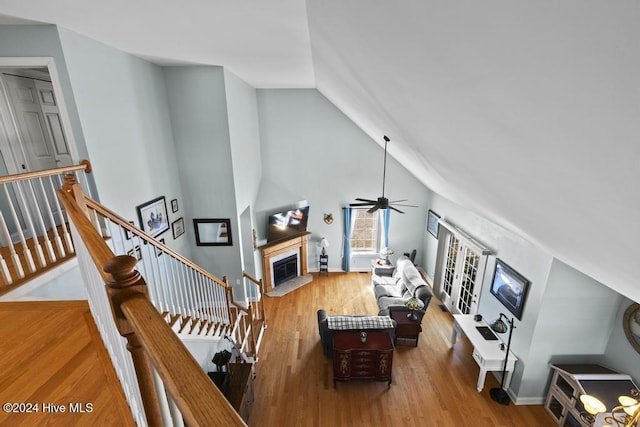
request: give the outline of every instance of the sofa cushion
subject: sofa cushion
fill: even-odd
[[[332,330],[377,329],[385,329],[395,327],[392,321],[389,317],[383,316],[343,316],[337,315],[335,316],[329,316],[327,320],[328,322],[328,328]]]
[[[374,286],[379,285],[395,285],[396,283],[396,279],[395,279],[391,276],[384,276],[372,275],[372,282]]]
[[[403,288],[394,284],[395,285],[381,285],[381,284],[374,287],[374,293],[377,300],[381,297],[388,296],[397,297],[401,297],[403,292]]]

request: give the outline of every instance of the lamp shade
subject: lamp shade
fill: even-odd
[[[326,248],[330,246],[330,245],[327,239],[323,237],[320,241],[320,244],[319,244],[321,248]]]
[[[421,310],[424,306],[424,302],[412,296],[405,304],[406,307],[412,310]]]
[[[591,395],[584,394],[580,396],[580,400],[584,406],[585,410],[590,414],[595,415],[599,413],[603,413],[606,411],[606,407],[603,402]]]
[[[394,252],[391,248],[385,247],[381,249],[380,254],[381,255],[386,257],[394,254]]]

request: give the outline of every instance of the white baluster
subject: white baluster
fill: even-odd
[[[65,244],[67,249],[69,253],[74,253],[75,250],[69,229],[67,225],[68,221],[65,214],[63,214],[63,210],[60,205],[57,196],[55,199],[58,213],[60,218],[60,223],[63,228],[63,235]],[[58,187],[61,188],[62,186],[62,176],[58,174],[57,178],[58,182]]]
[[[5,222],[4,217],[0,210],[0,227],[4,237],[7,242],[7,246],[10,252],[12,259],[17,271],[20,278],[24,278],[24,272],[21,265],[19,258],[16,252],[9,232]],[[9,285],[13,283],[13,280],[10,274],[5,261],[0,254],[2,272],[6,284]],[[9,205],[11,202],[9,199]]]
[[[25,237],[16,211],[13,203],[9,202],[9,206],[20,241],[23,247],[23,254],[24,256],[30,271],[35,272],[36,268],[31,252],[26,243]],[[14,185],[14,192],[16,197],[20,197],[23,206],[27,207],[25,210],[25,216],[30,224],[30,215],[28,211],[29,210],[25,202],[19,186]],[[24,278],[24,275],[19,258],[14,258],[14,264],[17,269],[20,264],[19,270],[23,273],[19,276]],[[9,193],[5,185],[4,189],[7,200],[10,200]],[[19,191],[15,192],[16,187]],[[33,226],[31,222],[31,230]]]

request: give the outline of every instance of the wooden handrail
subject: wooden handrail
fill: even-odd
[[[159,248],[160,243],[156,243],[156,240],[150,235],[132,225],[125,219],[109,209],[90,198],[85,197],[85,202],[88,207],[94,210],[104,217],[108,217],[113,222],[133,234],[141,237],[146,241]],[[163,246],[162,251],[194,270],[213,281],[224,288],[230,287],[227,283],[173,250],[169,247]]]
[[[97,269],[103,277],[119,333],[126,338],[132,357],[148,424],[152,426],[162,425],[160,407],[153,379],[151,363],[158,373],[173,400],[190,426],[222,425],[239,426],[246,425],[202,369],[149,300],[146,284],[138,272],[133,269],[136,264],[135,258],[127,255],[115,256],[85,215],[86,206],[76,205],[79,199],[81,204],[85,199],[78,184],[67,179],[62,190],[58,191],[59,198],[73,223]]]
[[[67,172],[82,171],[86,173],[90,173],[92,169],[89,160],[83,160],[77,165],[30,172],[1,176],[0,179],[0,184],[36,178],[63,174]]]
[[[248,279],[254,283],[258,285],[262,285],[262,281],[243,271],[243,277],[247,278]]]
[[[170,395],[172,396],[189,426],[245,426],[244,422],[228,401],[219,391],[216,385],[205,374],[179,339],[158,314],[154,306],[145,298],[141,296],[134,296],[123,301],[120,306],[126,317],[136,331],[143,346],[146,350]]]

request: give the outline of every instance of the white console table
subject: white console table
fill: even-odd
[[[504,365],[506,345],[498,336],[497,340],[487,340],[475,327],[482,326],[489,327],[484,320],[478,321],[474,321],[474,315],[453,315],[454,319],[453,329],[451,339],[451,346],[453,347],[456,341],[458,332],[460,332],[469,339],[474,348],[473,355],[474,359],[480,367],[480,371],[477,384],[477,391],[481,392],[484,386],[487,371],[498,371],[502,372]],[[506,377],[504,383],[504,388],[508,389],[517,358],[510,350],[506,370]]]

